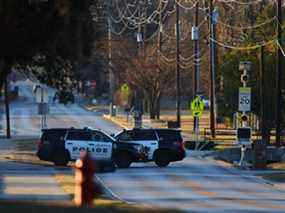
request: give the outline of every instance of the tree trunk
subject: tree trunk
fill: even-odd
[[[6,74],[4,68],[4,60],[0,60],[0,91],[3,91],[1,90],[3,87],[5,82]]]
[[[5,105],[6,121],[6,136],[8,139],[11,138],[10,125],[10,114],[9,103],[8,88],[8,77],[6,74],[5,85],[4,89],[5,97]]]
[[[161,95],[159,95],[156,102],[156,119],[159,120],[160,118],[161,103]]]
[[[155,119],[156,111],[156,109],[154,101],[152,99],[152,103],[151,101],[150,103],[149,107],[150,105],[149,109],[150,113],[149,111],[150,115],[150,119]]]
[[[153,94],[148,94],[149,110],[150,119],[155,119],[156,108],[154,107],[156,106],[155,102],[155,98]]]

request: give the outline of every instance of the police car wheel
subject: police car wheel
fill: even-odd
[[[117,155],[115,160],[116,164],[119,168],[126,168],[130,167],[130,166],[132,162],[131,163],[131,158],[129,154],[125,153],[121,153]]]
[[[56,166],[66,166],[68,164],[69,160],[69,156],[67,152],[61,153],[59,152],[55,154],[53,161]]]
[[[156,154],[155,158],[155,162],[158,167],[164,167],[168,166],[170,162],[166,154],[167,153],[160,152]]]

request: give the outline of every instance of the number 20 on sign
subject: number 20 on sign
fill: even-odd
[[[239,90],[239,111],[244,111],[244,112],[252,110],[251,109],[251,88],[249,87],[240,87]]]

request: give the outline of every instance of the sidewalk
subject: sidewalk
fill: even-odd
[[[10,140],[4,139],[0,139],[0,200],[19,201],[44,202],[71,202],[71,197],[60,188],[59,184],[55,181],[54,175],[57,173],[55,169],[38,165],[34,165],[21,163],[17,163],[12,161],[7,160],[5,157],[13,152],[15,148],[13,142]]]

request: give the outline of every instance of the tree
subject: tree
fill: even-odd
[[[81,1],[75,0],[50,0],[46,1],[34,0],[0,0],[0,91],[12,68],[19,68],[29,74],[34,73],[41,81],[50,85],[58,87],[64,83],[69,82],[74,75],[74,70],[82,64],[87,62],[92,50],[94,40],[98,34],[95,34],[93,20],[89,10],[94,2],[90,0]],[[8,110],[6,110],[6,115],[8,118]]]
[[[155,119],[156,114],[159,118],[160,102],[164,92],[173,84],[174,79],[170,77],[173,73],[173,67],[168,67],[162,64],[163,63],[158,64],[156,54],[156,48],[148,47],[144,54],[136,56],[132,60],[132,66],[126,69],[124,75],[127,82],[131,85],[134,90],[139,89],[137,90],[143,91],[144,96],[148,101],[150,116],[151,119]]]
[[[72,67],[85,62],[90,55],[94,40],[98,34],[95,33],[91,15],[89,9],[94,2],[90,0],[83,1],[71,0],[57,0],[41,1],[19,0],[0,0],[0,59],[4,65],[1,71],[0,80],[0,87],[3,87],[3,81],[11,70],[12,66],[16,64],[29,68],[40,65],[34,57],[41,56],[44,58],[41,62],[44,68],[41,72],[45,71],[45,75],[50,75],[46,78],[51,78],[56,79],[58,75],[51,75],[57,65],[61,61],[61,66],[65,66],[66,63],[71,63]],[[36,69],[24,69],[30,71]],[[58,72],[57,68],[55,71]]]

